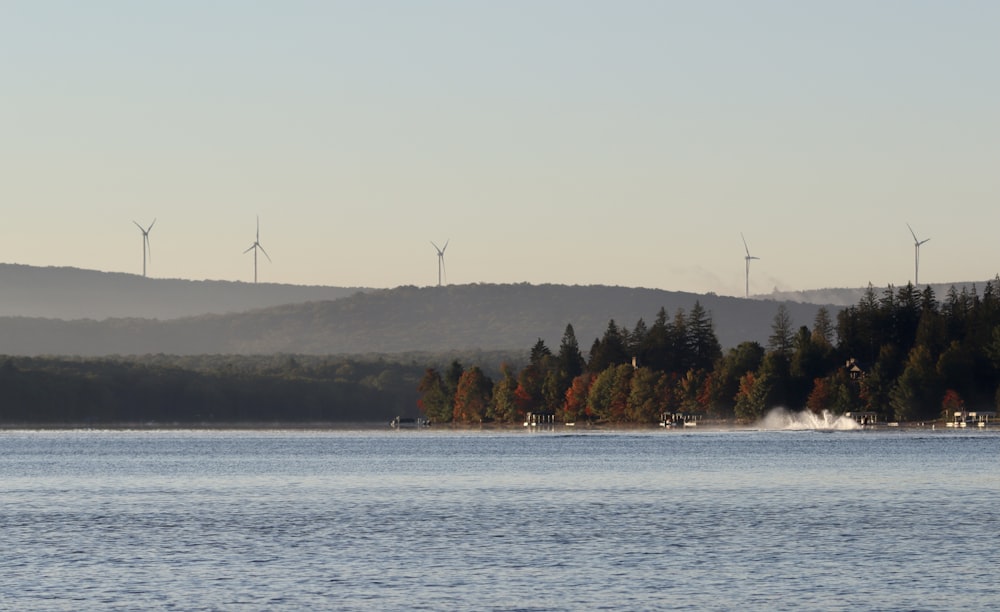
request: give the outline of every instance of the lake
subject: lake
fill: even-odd
[[[1000,562],[1000,435],[993,431],[572,431],[560,427],[551,431],[0,431],[0,608],[42,610],[108,609],[569,610],[857,610],[974,610],[995,607],[1000,600],[997,573]]]

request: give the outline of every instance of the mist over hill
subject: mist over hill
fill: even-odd
[[[201,281],[148,278],[133,274],[103,272],[69,267],[40,267],[15,264],[0,264],[0,316],[24,316],[63,319],[98,319],[130,317],[156,319],[168,319],[206,314],[240,312],[291,303],[342,298],[364,289],[355,288],[218,281]]]
[[[526,350],[540,337],[551,347],[557,347],[567,323],[573,325],[582,349],[587,351],[594,339],[603,334],[610,320],[631,329],[641,317],[650,325],[662,306],[672,318],[679,308],[687,312],[698,302],[710,312],[721,344],[729,348],[747,339],[767,343],[778,302],[627,287],[508,284],[478,284],[437,287],[403,287],[359,293],[333,301],[314,301],[224,315],[206,315],[161,321],[133,318],[70,321],[21,317],[0,317],[0,353],[26,355],[201,354],[259,354],[274,353],[331,354],[394,353],[417,351],[487,350]],[[819,305],[788,302],[787,306],[794,325],[812,326]],[[829,308],[834,317],[839,309]]]
[[[831,288],[797,291],[780,291],[776,290],[769,294],[753,295],[753,299],[767,299],[779,301],[788,301],[817,304],[826,304],[840,306],[849,306],[856,305],[867,291],[867,287],[860,287],[856,288]],[[938,283],[929,285],[939,301],[943,301],[953,286],[960,293],[963,289],[967,291],[980,290],[985,286],[988,281],[966,281],[954,283]],[[886,287],[873,286],[877,296],[881,295]],[[918,288],[922,291],[927,285],[923,284]],[[999,284],[994,280],[994,285]]]

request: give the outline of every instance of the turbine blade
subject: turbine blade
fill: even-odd
[[[911,234],[914,239],[915,243],[919,243],[919,240],[911,226],[908,223],[906,224]]]
[[[243,254],[245,254],[255,249],[258,245],[255,243],[248,248],[244,251],[243,250]]]
[[[148,235],[148,231],[144,234],[144,238],[145,246],[149,261],[151,262],[151,250],[150,243]]]
[[[256,245],[265,256],[268,260],[270,262],[272,261],[268,254],[267,253],[261,245],[258,244]]]
[[[133,219],[133,223],[144,233],[146,233],[147,230],[146,230],[139,224],[135,221]]]
[[[445,244],[443,248],[441,249],[442,255],[447,248],[449,243],[450,243],[450,239],[448,239]]]
[[[742,232],[741,233],[741,238],[744,244],[747,256],[750,257],[750,255],[746,240]]]
[[[155,224],[157,219],[155,217],[154,220],[146,230],[146,234],[147,233],[152,229]]]
[[[440,248],[432,241],[429,241],[439,254],[442,252]]]

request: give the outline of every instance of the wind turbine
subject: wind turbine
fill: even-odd
[[[450,241],[450,239],[445,243],[444,247],[438,247],[432,240],[431,243],[437,251],[438,257],[438,286],[442,286],[442,274],[446,275],[444,259],[444,254]]]
[[[930,240],[929,238],[920,241],[908,223],[907,226],[908,227],[914,240],[915,252],[915,269],[914,286],[918,285],[919,259],[920,246]]]
[[[257,224],[256,237],[254,243],[249,248],[244,251],[244,255],[252,250],[254,253],[254,284],[257,284],[258,275],[257,252],[258,250],[263,253],[270,263],[271,259],[262,246],[259,241],[259,215],[257,218]]]
[[[151,261],[151,252],[149,244],[149,232],[155,224],[156,220],[154,217],[154,221],[146,228],[144,228],[134,220],[133,223],[139,228],[142,233],[143,272],[143,276],[146,277],[147,259],[147,253],[149,257]]]
[[[759,257],[751,256],[745,239],[741,231],[741,237],[743,241],[745,248],[746,254],[745,258],[746,266],[746,284],[745,297],[748,298],[749,296],[749,278],[750,260],[759,260]]]

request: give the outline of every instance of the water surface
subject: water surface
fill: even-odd
[[[949,610],[990,608],[1000,599],[995,573],[1000,563],[1000,477],[996,466],[1000,437],[995,432],[579,432],[521,432],[85,431],[0,433],[0,521],[5,553],[0,560],[0,606],[15,609],[149,608],[246,610],[319,608],[353,610],[420,609],[561,610],[592,609],[816,609]]]

